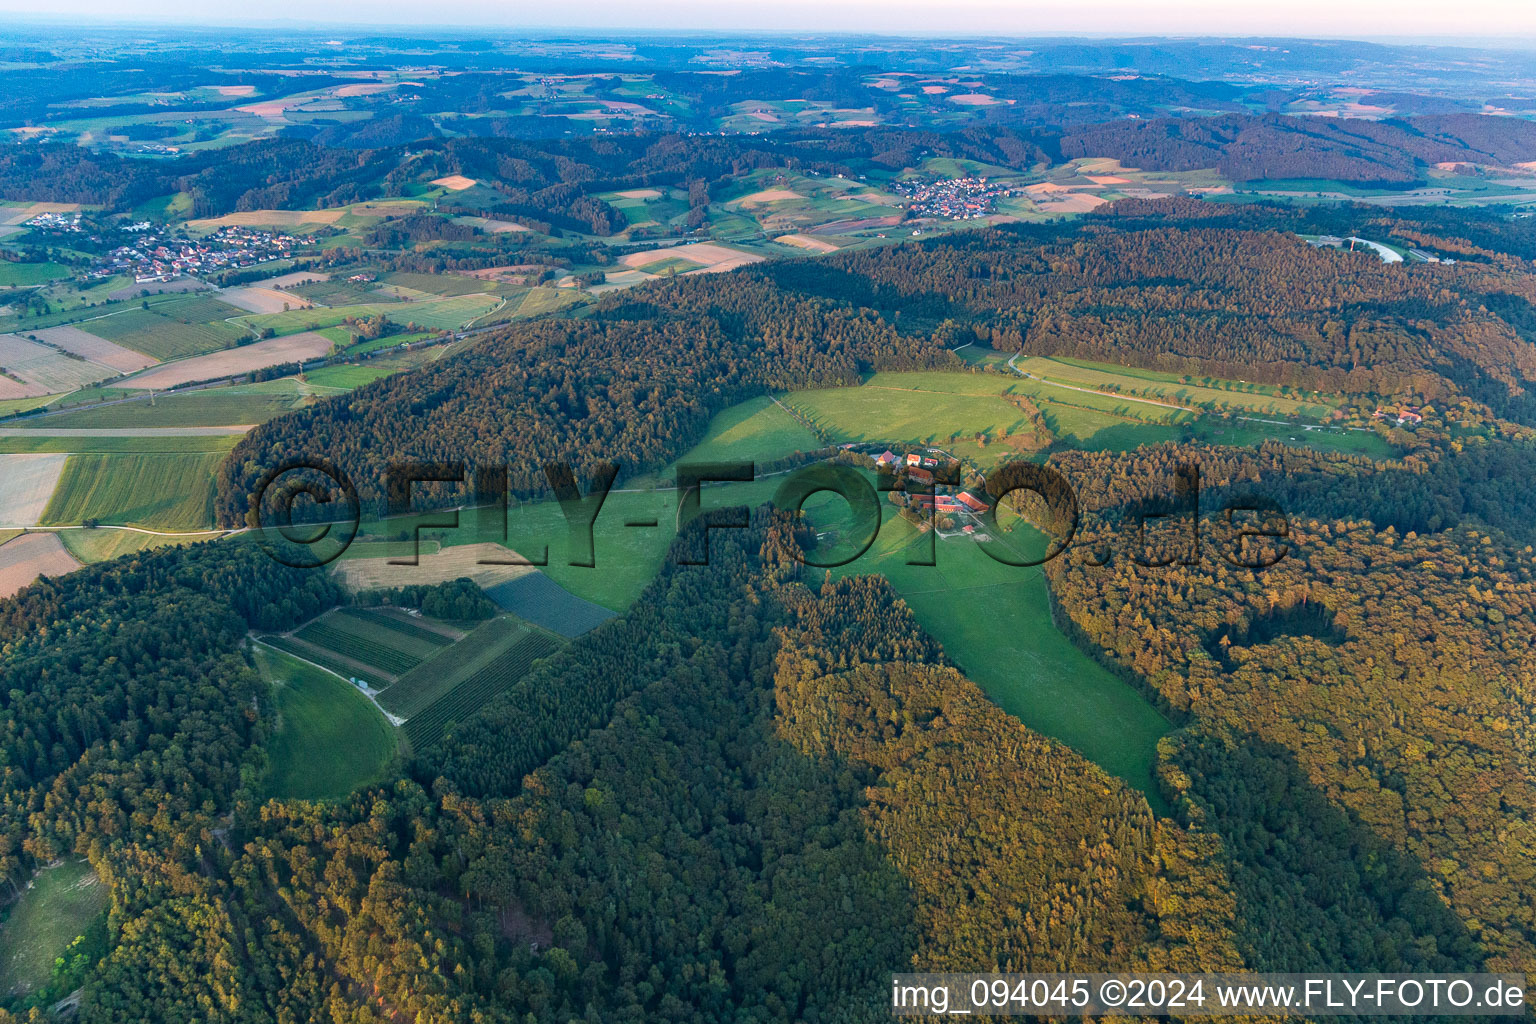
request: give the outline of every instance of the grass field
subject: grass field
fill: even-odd
[[[681,461],[711,461],[748,460],[764,462],[798,451],[812,451],[824,446],[820,439],[768,396],[743,402],[724,411],[712,419],[705,437]]]
[[[420,349],[407,353],[381,356],[355,364],[340,364],[322,367],[307,372],[304,377],[307,382],[318,387],[348,390],[359,387],[383,377],[419,366],[433,359],[440,349]]]
[[[1146,370],[1043,357],[1019,357],[1014,364],[1018,369],[1048,381],[1096,389],[1107,387],[1119,389],[1122,393],[1177,403],[1188,403],[1205,410],[1242,412],[1257,416],[1278,417],[1295,416],[1314,421],[1325,419],[1336,409],[1338,403],[1321,398],[1302,400],[1281,395],[1276,387],[1210,378],[1193,378],[1186,385],[1179,376]]]
[[[167,537],[122,530],[103,529],[87,530],[57,530],[57,536],[71,555],[82,563],[106,561],[128,554],[163,547],[215,539],[223,535],[214,532],[186,537]]]
[[[969,456],[986,466],[1010,451],[1000,444],[984,448],[974,440],[975,433],[985,431],[994,441],[1004,434],[1032,432],[1032,423],[1024,413],[1000,397],[1009,382],[993,376],[924,373],[920,374],[879,374],[864,386],[795,392],[782,399],[838,441],[874,441],[886,443],[943,444],[961,456]],[[955,388],[951,390],[930,390],[937,387]],[[976,389],[990,388],[990,393]]]
[[[160,436],[154,437],[108,436],[85,437],[69,436],[48,436],[45,430],[34,430],[23,436],[0,436],[0,454],[27,453],[102,454],[175,454],[216,453],[221,456],[229,451],[240,439],[239,435],[209,436]]]
[[[201,452],[197,454],[123,454],[70,456],[41,521],[49,525],[76,525],[91,519],[104,523],[136,526],[173,532],[204,530],[212,526],[213,474],[222,456]]]
[[[195,322],[189,323],[160,313],[161,309],[173,302],[209,302],[213,300],[174,298],[165,303],[154,305],[149,309],[131,308],[121,312],[79,322],[77,326],[96,336],[142,353],[161,361],[209,353],[233,346],[242,337],[253,332],[243,327],[222,322],[208,323]]]
[[[454,329],[494,308],[502,301],[499,297],[485,294],[464,295],[416,302],[375,302],[366,304],[248,315],[234,322],[251,331],[259,331],[270,327],[279,335],[340,325],[349,316],[356,318],[383,315],[400,324],[415,323],[425,328],[448,330]]]
[[[0,400],[0,418],[31,410],[48,404],[58,398],[58,395],[43,395]]]
[[[1137,691],[1084,655],[1051,622],[1042,568],[1008,567],[985,554],[980,543],[957,539],[935,543],[934,566],[908,566],[907,561],[927,548],[914,549],[916,529],[889,512],[874,545],[863,557],[833,572],[838,576],[873,573],[885,576],[905,599],[925,629],[943,644],[946,652],[998,705],[1038,731],[1059,739],[1148,795],[1154,806],[1163,810],[1152,781],[1157,741],[1171,726]],[[1045,538],[1020,521],[1014,534],[992,542],[1037,557],[1045,550]]]
[[[0,288],[30,287],[46,283],[50,281],[70,276],[72,272],[69,268],[55,263],[19,263],[0,260]]]
[[[70,859],[56,867],[39,870],[0,929],[0,994],[15,994],[35,990],[48,982],[55,960],[107,907],[108,891],[85,860]]]
[[[44,429],[210,426],[256,424],[294,410],[310,401],[311,390],[289,378],[275,381],[173,395],[78,410],[16,425]]]
[[[256,644],[254,654],[258,668],[272,686],[277,723],[268,741],[267,796],[283,799],[337,799],[382,778],[397,752],[397,733],[365,696],[342,679],[281,653]]]

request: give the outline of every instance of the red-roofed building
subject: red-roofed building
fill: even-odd
[[[970,510],[977,513],[987,512],[990,507],[988,503],[977,498],[967,491],[963,491],[958,496],[958,500]]]
[[[894,465],[899,462],[898,457],[892,452],[888,450],[876,457],[876,465],[882,467]]]

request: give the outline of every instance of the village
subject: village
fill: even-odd
[[[986,177],[965,177],[939,180],[917,179],[895,181],[890,188],[910,199],[906,207],[913,216],[943,218],[957,220],[974,219],[992,213],[996,199],[1016,195],[1015,189],[989,183]]]
[[[291,257],[294,251],[313,244],[314,238],[239,226],[225,226],[201,239],[147,233],[133,244],[114,249],[96,263],[91,272],[92,278],[103,279],[118,275],[132,275],[138,284],[164,282],[189,274],[206,274],[224,270],[244,268]]]

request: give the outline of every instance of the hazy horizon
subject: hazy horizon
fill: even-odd
[[[448,14],[394,1],[339,0],[327,6],[325,18],[314,17],[314,6],[294,0],[271,0],[245,8],[250,13],[211,16],[207,6],[187,0],[146,0],[129,17],[111,0],[58,0],[46,14],[22,0],[0,0],[0,11],[30,26],[72,25],[71,19],[94,18],[96,28],[177,25],[193,28],[417,29],[443,31],[611,33],[615,32],[881,35],[1127,38],[1149,36],[1326,39],[1519,47],[1536,41],[1536,4],[1503,0],[1478,0],[1464,5],[1409,8],[1383,0],[1341,5],[1323,0],[1304,0],[1286,9],[1240,7],[1211,0],[1185,0],[1151,10],[1143,3],[1113,0],[1094,5],[1090,14],[1052,4],[979,0],[936,8],[930,4],[848,0],[827,5],[799,0],[762,8],[674,0],[645,6],[579,1],[541,9],[523,5],[509,9],[490,0],[460,0]]]

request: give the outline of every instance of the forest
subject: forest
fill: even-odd
[[[186,191],[194,218],[248,210],[325,208],[401,194],[412,184],[454,174],[491,182],[494,195],[466,206],[463,212],[527,220],[538,225],[605,236],[623,228],[597,193],[662,185],[686,188],[696,181],[724,185],[757,168],[856,176],[870,170],[896,174],[929,158],[962,159],[1020,171],[1082,157],[1108,157],[1149,170],[1215,169],[1230,179],[1310,178],[1397,185],[1420,182],[1436,163],[1461,162],[1506,166],[1536,159],[1536,128],[1529,121],[1464,113],[1432,114],[1385,121],[1302,118],[1236,112],[1204,117],[1125,117],[1093,123],[975,124],[944,131],[923,124],[847,129],[788,129],[766,136],[645,131],[600,137],[530,138],[508,123],[505,137],[444,138],[419,114],[401,114],[152,161],[95,152],[69,143],[39,142],[0,150],[0,198],[93,204],[120,213],[158,196]],[[1054,105],[1036,92],[1040,83],[1029,78],[1012,84],[1040,115],[1068,110],[1080,112],[1079,89],[1065,89],[1066,100]],[[1053,78],[1044,88],[1047,97],[1064,86]],[[1018,111],[1019,105],[998,105],[986,110]]]

